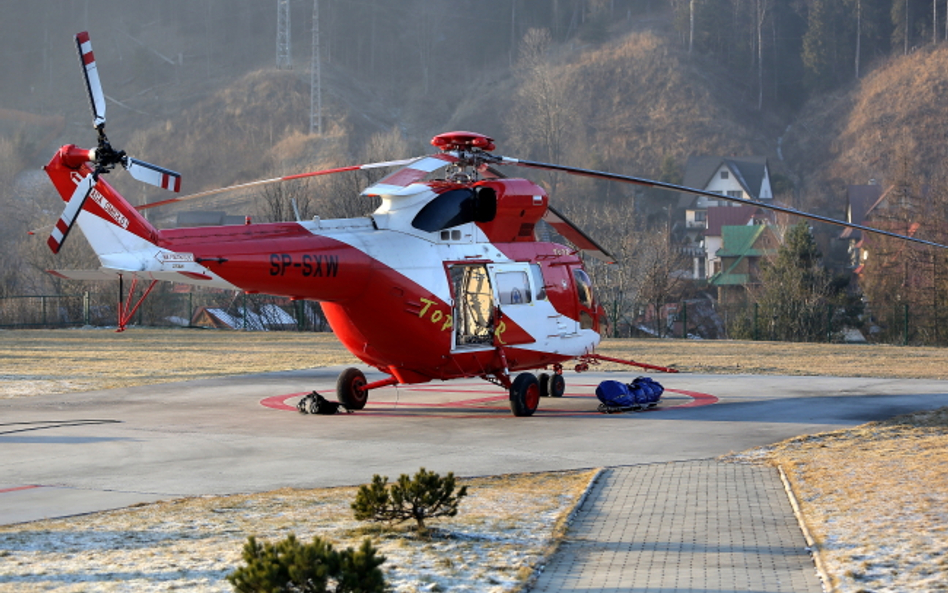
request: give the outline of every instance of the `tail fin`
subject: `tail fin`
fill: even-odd
[[[98,256],[139,250],[158,243],[158,231],[150,223],[99,175],[98,179],[78,213],[77,223]],[[93,170],[88,161],[89,152],[72,145],[62,146],[45,168],[46,172],[69,209],[70,200],[82,180],[92,174]]]

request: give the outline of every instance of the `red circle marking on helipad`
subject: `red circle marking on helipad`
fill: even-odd
[[[498,394],[493,390],[456,388],[452,389],[404,386],[400,388],[407,391],[436,391],[442,393],[454,393],[470,395],[479,394],[495,394],[484,397],[476,397],[464,400],[438,403],[416,403],[397,401],[374,401],[370,399],[365,409],[358,412],[362,415],[387,416],[404,416],[411,415],[408,411],[372,410],[372,406],[392,406],[406,408],[451,409],[453,413],[442,413],[426,414],[426,416],[464,418],[497,418],[498,414],[482,412],[509,411],[507,394]],[[652,408],[644,411],[654,412],[671,409],[697,407],[711,405],[720,401],[716,396],[699,392],[666,388],[665,392],[679,394],[691,398],[688,403]],[[261,405],[273,409],[287,411],[297,411],[296,406],[285,403],[288,399],[304,397],[309,392],[302,392],[269,397],[260,401]],[[545,408],[541,406],[535,415],[548,416],[580,416],[601,414],[598,410],[588,411],[580,411]],[[595,385],[571,385],[570,388],[595,388]],[[578,394],[566,397],[595,397],[594,395]],[[484,406],[496,402],[502,405]],[[544,399],[545,402],[556,400]]]

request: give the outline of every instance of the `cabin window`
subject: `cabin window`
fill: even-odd
[[[495,276],[497,293],[501,305],[510,305],[527,304],[532,302],[532,295],[530,289],[527,273],[522,271],[513,271],[509,272],[498,272]]]

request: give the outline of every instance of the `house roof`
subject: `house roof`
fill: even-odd
[[[868,185],[851,185],[847,187],[848,221],[857,224],[864,224],[867,214],[878,205],[883,195],[882,185],[874,184]],[[840,239],[852,239],[859,240],[861,236],[861,230],[846,227],[840,234]]]
[[[723,226],[721,230],[723,246],[716,254],[720,257],[758,257],[775,254],[776,248],[757,246],[758,239],[771,227],[767,225],[750,225],[748,226]]]
[[[215,326],[219,327],[224,326],[234,329],[245,329],[259,331],[267,331],[270,327],[283,326],[292,326],[297,322],[291,315],[276,305],[270,304],[265,304],[260,307],[259,314],[252,311],[246,311],[246,318],[239,315],[232,315],[223,309],[204,307],[198,309],[193,319],[197,319],[202,315],[206,315],[215,322]]]
[[[777,253],[775,248],[758,245],[758,241],[767,232],[771,232],[769,225],[752,225],[748,226],[722,226],[723,247],[717,251],[717,255],[722,258],[729,257],[735,259],[727,267],[710,278],[709,283],[715,286],[744,285],[751,281],[750,275],[746,273],[735,273],[739,263],[746,258],[768,256]]]
[[[707,210],[707,229],[704,236],[722,236],[722,227],[726,226],[747,225],[752,221],[760,219],[773,220],[772,214],[756,206],[745,205],[741,205],[736,207],[730,206],[720,207],[709,207]]]
[[[759,194],[765,175],[767,167],[767,158],[762,156],[753,156],[728,158],[717,156],[691,156],[686,163],[683,181],[684,186],[703,189],[708,186],[713,176],[718,170],[722,164],[726,165],[747,194],[755,200],[759,199]],[[689,197],[686,204],[680,204],[685,206],[693,201],[694,197]]]

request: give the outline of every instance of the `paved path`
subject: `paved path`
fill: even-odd
[[[822,592],[821,584],[777,472],[771,468],[704,460],[613,468],[601,475],[572,524],[566,539],[531,589],[537,593],[593,592],[605,593],[738,592],[795,593]]]

